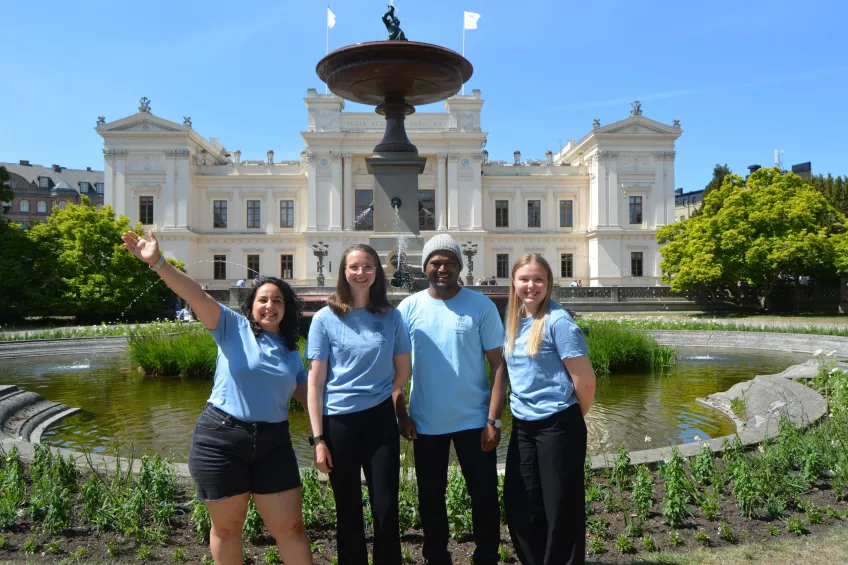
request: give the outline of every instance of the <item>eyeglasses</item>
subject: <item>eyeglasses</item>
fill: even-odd
[[[367,274],[372,274],[376,271],[376,267],[373,265],[366,265],[364,266],[347,266],[347,271],[352,274],[356,274],[360,272]]]

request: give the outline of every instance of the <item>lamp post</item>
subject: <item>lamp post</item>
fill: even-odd
[[[462,244],[462,253],[467,257],[468,267],[468,273],[466,277],[466,282],[467,286],[473,286],[474,282],[473,273],[473,258],[477,253],[477,244],[469,241],[465,244]]]
[[[317,269],[318,273],[317,278],[317,283],[319,287],[323,287],[325,284],[325,278],[323,274],[323,260],[328,254],[328,246],[324,245],[322,241],[317,242],[319,243],[312,245],[313,253],[318,258]]]

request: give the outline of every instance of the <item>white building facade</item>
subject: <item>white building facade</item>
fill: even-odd
[[[351,244],[368,241],[374,180],[364,164],[383,135],[385,120],[376,114],[344,112],[345,100],[310,89],[305,100],[308,124],[302,135],[305,147],[298,161],[275,162],[271,150],[263,160],[242,160],[239,151],[226,150],[216,138],[204,139],[193,129],[187,117],[182,125],[153,115],[145,98],[137,114],[109,123],[100,119],[96,131],[104,138],[105,204],[155,232],[166,255],[185,262],[190,275],[213,289],[229,287],[240,278],[252,278],[253,268],[265,275],[286,278],[294,285],[315,285],[318,266],[311,247],[320,241],[329,247],[326,285],[334,285],[341,252]],[[586,286],[659,286],[659,254],[655,236],[657,228],[675,221],[674,146],[682,132],[676,119],[672,127],[644,117],[637,101],[626,119],[602,127],[598,122],[579,142],[570,141],[562,151],[538,161],[522,161],[517,150],[510,162],[490,161],[484,148],[487,137],[480,124],[483,100],[479,91],[451,98],[444,103],[446,112],[413,114],[406,121],[408,136],[428,162],[419,180],[421,238],[425,240],[443,230],[462,242],[477,243],[474,277],[497,277],[500,284],[507,284],[512,263],[524,252],[539,252],[548,259],[560,286],[579,279]]]

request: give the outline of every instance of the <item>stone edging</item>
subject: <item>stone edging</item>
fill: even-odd
[[[0,359],[39,357],[51,355],[98,353],[126,351],[128,337],[122,336],[101,336],[103,337],[69,338],[22,340],[0,342]]]

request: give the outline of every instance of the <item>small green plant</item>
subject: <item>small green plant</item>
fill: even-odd
[[[630,478],[633,474],[633,467],[628,452],[622,443],[619,447],[610,475],[611,480],[619,489],[623,489],[629,486],[629,482]]]
[[[708,520],[713,521],[718,518],[720,511],[720,505],[718,492],[714,487],[706,490],[703,496],[700,500],[700,505],[703,517]]]
[[[663,513],[669,525],[675,528],[681,525],[685,517],[689,515],[687,506],[690,496],[690,491],[687,479],[685,475],[683,460],[678,449],[675,445],[672,449],[672,455],[668,462],[663,469],[665,492],[663,500]]]
[[[20,551],[26,554],[30,555],[35,554],[38,548],[38,545],[36,541],[33,537],[28,537],[24,542],[21,547]]]
[[[642,537],[641,541],[643,549],[648,552],[654,552],[658,551],[658,547],[655,540],[653,536],[647,534]]]
[[[827,506],[826,512],[827,516],[832,519],[836,519],[840,520],[844,519],[842,513],[838,510],[829,505]]]
[[[732,491],[738,502],[741,515],[749,518],[753,517],[757,509],[761,507],[762,501],[761,489],[759,489],[752,469],[746,463],[742,462],[733,470],[733,476]]]
[[[766,530],[769,535],[773,537],[776,537],[782,535],[782,531],[777,527],[772,524],[767,524],[766,526]]]
[[[714,456],[712,451],[707,444],[704,444],[696,456],[692,461],[692,469],[695,480],[700,484],[706,485],[711,483],[716,473],[716,468]]]
[[[821,524],[824,519],[823,514],[820,508],[813,503],[809,503],[804,507],[809,523],[813,525]]]
[[[56,540],[51,540],[45,548],[45,553],[52,555],[58,555],[62,552],[60,543]]]
[[[588,548],[587,550],[589,554],[597,555],[601,554],[605,552],[605,548],[604,544],[602,540],[596,537],[592,537],[589,541]]]
[[[794,533],[799,536],[809,533],[803,522],[800,517],[794,516],[790,518],[786,522],[788,531]]]
[[[637,470],[632,493],[633,510],[638,517],[643,520],[647,519],[654,502],[653,478],[649,470],[644,465],[640,465]]]
[[[312,553],[322,553],[323,551],[323,544],[317,541],[310,541],[310,549]]]
[[[747,402],[744,396],[739,397],[735,397],[730,400],[730,407],[734,414],[741,419],[746,419]]]
[[[669,533],[668,537],[671,544],[675,546],[679,546],[684,544],[684,539],[678,530],[672,529]]]
[[[629,554],[633,552],[633,544],[631,539],[626,534],[621,533],[616,540],[616,547],[617,551],[621,554]]]
[[[9,544],[8,540],[6,536],[0,536],[0,550],[8,550],[9,548]]]
[[[330,565],[338,565],[338,556],[332,556],[330,560]]]
[[[605,519],[601,517],[593,517],[586,520],[586,528],[589,533],[596,538],[601,539],[606,539],[608,535],[607,527],[607,523]]]
[[[263,562],[270,565],[273,564],[280,564],[282,563],[277,546],[270,546],[265,549],[263,558]]]
[[[173,563],[179,563],[177,564],[185,563],[186,559],[186,553],[185,549],[181,547],[177,547],[172,550],[171,554],[171,558]]]
[[[151,545],[143,544],[138,547],[136,556],[138,561],[145,561],[149,560],[153,554]]]
[[[88,550],[84,547],[77,547],[74,551],[70,553],[69,557],[74,560],[78,561],[88,556]]]
[[[709,537],[705,531],[700,528],[694,535],[695,541],[706,547],[709,543]]]
[[[203,565],[215,565],[213,559],[205,554],[204,553],[201,557],[200,564]]]
[[[114,558],[118,556],[121,552],[121,544],[118,538],[112,538],[107,541],[106,546],[107,552],[110,557]]]
[[[721,539],[729,543],[736,543],[737,538],[729,525],[725,522],[721,522],[721,523],[718,529],[718,534]]]
[[[782,517],[788,512],[788,502],[785,496],[783,496],[776,494],[770,494],[765,501],[765,508],[767,513],[770,518],[777,519]]]
[[[643,528],[641,520],[637,517],[631,517],[629,513],[625,512],[624,515],[624,521],[625,525],[623,533],[626,536],[633,539],[641,537],[643,534]]]
[[[412,554],[409,549],[404,547],[402,550],[401,559],[402,557],[402,563],[406,565],[413,565],[415,562],[414,556]],[[509,549],[502,545],[499,548],[499,552],[500,560],[506,562],[510,555]]]

